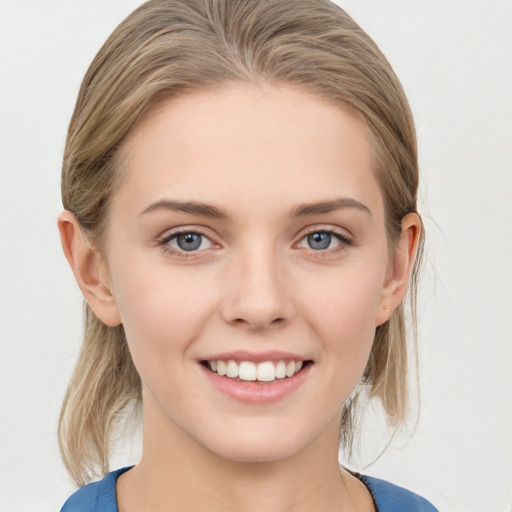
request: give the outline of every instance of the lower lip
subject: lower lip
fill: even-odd
[[[200,366],[205,375],[217,390],[230,397],[241,402],[252,404],[268,404],[278,401],[294,391],[303,383],[307,377],[312,366],[311,362],[294,376],[267,382],[258,383],[257,381],[240,381],[218,375],[218,374],[201,365]]]

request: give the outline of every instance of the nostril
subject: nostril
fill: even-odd
[[[280,317],[274,319],[267,323],[268,322],[254,320],[252,322],[246,319],[242,318],[237,318],[233,320],[233,324],[246,324],[250,325],[254,329],[259,329],[257,330],[263,329],[274,326],[277,327],[282,325],[287,322],[285,318]]]

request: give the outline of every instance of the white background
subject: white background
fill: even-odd
[[[512,510],[512,337],[509,326],[512,309],[512,2],[508,0],[428,0],[339,0],[341,4],[379,44],[403,82],[415,115],[419,133],[422,180],[421,203],[428,231],[428,255],[420,311],[421,418],[413,435],[400,434],[378,461],[364,470],[424,494],[444,512],[504,512]],[[60,462],[55,436],[60,405],[80,343],[82,301],[61,251],[56,228],[56,217],[61,208],[59,186],[60,162],[68,123],[81,79],[92,58],[110,32],[141,0],[0,0],[0,508],[1,512],[57,511],[73,487]],[[371,415],[356,468],[367,466],[386,442],[388,434]],[[115,463],[134,462],[121,456]]]

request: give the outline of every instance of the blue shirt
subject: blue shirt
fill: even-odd
[[[427,500],[405,489],[380,479],[363,475],[355,474],[367,487],[373,498],[377,512],[439,512]],[[61,512],[118,512],[116,497],[116,482],[118,477],[131,467],[126,467],[109,473],[100,481],[85,485],[73,494],[62,507]]]

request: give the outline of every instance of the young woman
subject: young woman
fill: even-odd
[[[60,426],[61,447],[67,469],[81,487],[65,504],[62,511],[319,511],[434,511],[432,505],[412,492],[338,466],[338,443],[350,450],[356,401],[361,391],[382,402],[391,423],[400,424],[406,413],[406,340],[403,303],[408,290],[414,303],[423,232],[416,204],[418,173],[414,125],[405,95],[388,62],[373,42],[344,11],[326,0],[150,0],[129,16],[112,34],[92,63],[84,79],[70,125],[64,159],[62,183],[64,211],[58,219],[63,248],[86,300],[86,321],[83,347],[64,403]],[[128,406],[142,401],[144,436],[142,459],[136,466],[108,473],[108,455],[112,431]],[[104,477],[85,486],[98,469]]]

